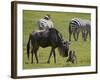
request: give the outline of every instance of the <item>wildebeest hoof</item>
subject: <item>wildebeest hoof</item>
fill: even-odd
[[[77,41],[76,38],[75,41]]]
[[[33,62],[30,63],[33,64]]]
[[[30,64],[27,62],[25,62],[25,64]]]
[[[55,62],[54,62],[55,64],[57,63]]]
[[[50,64],[50,61],[47,61],[48,64]]]

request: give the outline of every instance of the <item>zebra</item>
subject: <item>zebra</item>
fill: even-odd
[[[54,28],[54,25],[52,20],[51,19],[50,15],[46,15],[46,16],[43,17],[45,18],[42,18],[38,21],[37,22],[39,29],[40,30],[44,30],[45,29],[46,30],[50,28]]]
[[[69,41],[71,41],[71,36],[73,33],[74,40],[77,41],[79,36],[80,31],[82,34],[82,38],[85,42],[87,39],[88,34],[91,40],[91,22],[89,20],[85,20],[76,18],[74,18],[70,20],[69,25]]]

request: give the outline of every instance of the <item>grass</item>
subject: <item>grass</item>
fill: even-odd
[[[90,20],[91,16],[90,14],[86,13],[76,13],[54,12],[38,11],[24,10],[23,13],[23,69],[41,68],[45,68],[60,67],[72,67],[87,66],[91,65],[91,53],[90,55],[91,47],[89,37],[88,40],[86,42],[82,41],[81,34],[79,35],[79,39],[76,43],[76,40],[75,42],[72,36],[72,40],[70,45],[70,49],[75,50],[77,57],[78,62],[77,64],[73,64],[69,63],[66,62],[67,58],[61,57],[59,54],[58,50],[56,48],[56,58],[57,62],[58,63],[54,64],[54,59],[52,55],[50,62],[51,60],[51,63],[49,64],[46,63],[48,59],[50,52],[51,47],[50,49],[50,47],[46,48],[42,48],[40,47],[38,51],[38,54],[39,64],[36,64],[35,56],[34,58],[34,62],[33,64],[29,63],[32,62],[27,60],[26,49],[27,51],[26,46],[29,38],[29,34],[34,30],[37,30],[38,29],[37,22],[41,17],[42,19],[44,15],[49,14],[50,14],[52,18],[56,29],[62,34],[64,39],[66,40],[70,39],[68,37],[69,32],[68,34],[68,27],[69,21],[73,18],[78,17],[76,18],[86,19]],[[28,65],[27,63],[28,61]]]

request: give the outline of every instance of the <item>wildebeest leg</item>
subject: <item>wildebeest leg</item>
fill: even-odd
[[[33,57],[35,53],[35,57],[38,64],[38,62],[37,51],[38,50],[33,48],[31,52],[32,56],[32,58],[30,59],[32,59],[31,63],[33,63]]]
[[[37,64],[38,64],[38,59],[37,52],[39,48],[39,44],[38,46],[37,42],[35,42],[34,47],[34,52]]]
[[[38,65],[38,60],[37,53],[36,51],[35,56],[37,63]]]
[[[51,50],[47,63],[50,63],[50,57],[51,59],[53,49],[51,49]]]
[[[31,59],[31,63],[33,63],[33,56],[34,52],[33,51],[33,47],[31,53],[32,54]]]
[[[37,51],[39,47],[37,47],[34,52],[35,53],[35,57],[38,65],[38,62]]]
[[[56,59],[55,50],[53,48],[53,53],[54,59],[54,63],[56,63]]]

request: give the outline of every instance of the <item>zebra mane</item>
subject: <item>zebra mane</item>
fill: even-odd
[[[81,25],[80,22],[81,19],[75,18],[73,19],[72,20],[72,21],[79,25]]]

